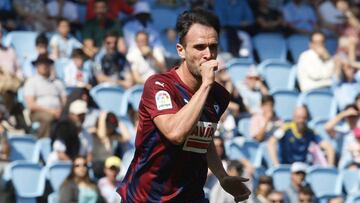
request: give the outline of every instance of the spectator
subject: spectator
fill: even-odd
[[[236,1],[230,0],[223,1],[221,0],[216,0],[214,4],[215,12],[219,17],[221,25],[225,30],[227,38],[228,46],[228,51],[235,57],[239,56],[239,52],[241,45],[243,42],[238,36],[238,31],[242,30],[252,34],[253,32],[254,17],[251,9],[247,2],[249,1],[235,0]]]
[[[162,45],[159,32],[154,26],[151,21],[151,11],[148,2],[144,1],[138,1],[134,6],[133,18],[124,25],[123,29],[126,43],[130,50],[133,46],[136,46],[136,41],[135,41],[137,33],[141,31],[144,32],[148,33],[148,37],[149,45],[152,47],[158,47],[162,49],[163,49],[163,45]]]
[[[119,39],[116,31],[110,31],[105,35],[103,45],[104,43],[104,53],[100,53],[96,56],[96,60],[98,64],[98,70],[95,71],[95,76],[98,83],[109,83],[120,86],[124,88],[130,88],[133,84],[133,80],[130,68],[125,56],[120,52],[117,49],[116,45]]]
[[[272,191],[271,191],[268,196],[267,198],[269,203],[283,203],[285,202],[285,198],[283,193],[279,191],[274,191],[276,190]]]
[[[78,135],[79,132],[77,127],[72,121],[66,120],[62,120],[55,124],[51,134],[51,138],[52,152],[48,155],[47,165],[50,165],[58,161],[68,161],[72,160],[77,156],[79,155],[80,141]]]
[[[261,102],[261,112],[255,114],[251,117],[250,124],[250,136],[254,139],[259,142],[262,142],[268,139],[273,133],[281,124],[281,120],[277,117],[274,111],[274,99],[271,95],[266,95],[262,97]]]
[[[305,179],[307,166],[305,163],[301,162],[295,162],[293,163],[292,163],[290,171],[291,171],[291,181],[290,186],[285,189],[285,193],[289,199],[291,203],[294,202],[298,202],[298,201],[300,198],[299,193],[302,187],[304,187],[306,183],[305,184]]]
[[[37,56],[44,54],[44,55],[48,55],[48,46],[49,42],[47,37],[46,37],[45,33],[41,33],[36,37],[35,41],[36,51],[32,56],[27,57],[23,64],[24,76],[25,78],[29,78],[35,76],[37,71],[36,72],[36,67],[31,63],[39,57]]]
[[[267,198],[270,193],[273,189],[273,181],[271,176],[260,176],[258,182],[256,189],[256,191],[254,199],[254,203],[267,203]]]
[[[136,42],[136,47],[130,48],[130,49],[127,55],[127,60],[129,61],[135,82],[139,84],[144,84],[149,77],[157,72],[165,72],[166,70],[164,55],[159,47],[151,47],[149,40],[149,34],[145,32],[141,31],[136,34],[135,38]]]
[[[258,72],[255,67],[251,66],[249,69],[246,76],[245,81],[239,81],[237,85],[237,88],[240,94],[243,99],[245,105],[249,112],[250,113],[252,114],[256,113],[260,111],[261,97],[264,95],[268,95],[269,93],[268,89],[265,85]]]
[[[332,197],[328,199],[327,203],[344,203],[344,198],[341,196],[335,196],[337,197]]]
[[[86,101],[82,100],[83,99],[79,99],[74,101],[70,104],[69,111],[69,120],[73,122],[76,126],[78,131],[78,138],[80,142],[79,154],[82,156],[86,157],[88,163],[89,161],[89,164],[92,160],[93,144],[93,139],[91,135],[89,134],[88,130],[83,127],[83,122],[84,124],[86,114],[88,111],[87,105]]]
[[[55,25],[54,21],[47,19],[48,15],[44,1],[32,0],[14,0],[13,3],[14,8],[18,16],[21,21],[21,25],[19,27],[25,28],[27,30],[35,30],[39,32],[52,31],[54,30],[55,26]]]
[[[325,46],[325,37],[323,33],[319,32],[313,32],[310,37],[310,45],[309,49],[301,54],[299,58],[297,73],[298,77],[300,88],[302,92],[308,91],[320,88],[325,88],[330,87],[332,75],[334,74],[335,64],[327,50]]]
[[[348,59],[339,59],[335,64],[335,75],[333,76],[333,80],[332,87],[337,104],[341,110],[347,105],[352,104],[356,96],[356,95],[360,93],[360,72],[357,71],[349,61]]]
[[[346,22],[346,18],[344,14],[338,9],[336,4],[340,0],[331,0],[327,1],[323,1],[318,8],[318,12],[320,17],[320,23],[323,30],[327,35],[337,36],[340,32]]]
[[[329,142],[323,140],[312,131],[307,125],[308,116],[308,112],[306,108],[302,106],[296,108],[294,114],[293,121],[286,123],[280,128],[274,132],[274,134],[268,141],[268,148],[270,157],[274,166],[278,166],[280,164],[291,164],[298,161],[302,162],[306,162],[308,148],[311,142],[317,143],[325,152],[328,164],[333,167],[335,163],[335,153],[333,148]],[[278,152],[277,147],[279,147],[279,154]]]
[[[69,22],[73,23],[74,22],[78,22],[79,20],[78,12],[77,9],[76,4],[68,0],[52,0],[46,4],[46,9],[50,19],[54,19],[56,21],[60,19],[65,19]]]
[[[70,203],[80,202],[95,203],[99,203],[104,202],[97,187],[95,183],[90,180],[89,175],[88,166],[85,158],[81,156],[74,158],[71,171],[69,175],[61,186],[59,195],[60,203]]]
[[[314,193],[313,192],[310,187],[308,187],[304,186],[306,187],[301,187],[298,194],[298,202],[301,203],[314,203],[315,201]]]
[[[316,30],[317,24],[316,26],[317,20],[316,14],[315,12],[311,6],[306,3],[306,1],[302,0],[292,0],[294,1],[290,1],[284,6],[283,11],[284,19],[286,23],[286,27],[296,33],[307,34],[308,34]]]
[[[72,60],[71,61],[68,65],[64,67],[64,82],[66,86],[71,87],[84,87],[91,88],[90,82],[91,78],[91,74],[89,70],[84,70],[84,66],[83,66],[85,58],[85,55],[82,49],[74,49],[71,56]]]
[[[343,153],[342,146],[343,148],[344,143],[348,138],[346,137],[352,137],[352,133],[353,131],[357,126],[357,124],[359,120],[359,112],[356,106],[354,105],[347,105],[344,110],[338,113],[335,117],[331,118],[328,122],[325,123],[324,128],[326,131],[331,137],[332,138],[336,140],[337,147],[337,151],[338,155],[342,155]]]
[[[258,2],[258,6],[255,12],[256,20],[257,31],[261,33],[264,32],[277,32],[284,31],[284,21],[282,15],[278,10],[270,8],[269,1],[270,0],[259,0]]]
[[[345,142],[343,147],[344,149],[342,154],[341,154],[339,166],[342,168],[344,167],[342,166],[347,166],[353,164],[357,165],[358,167],[360,164],[360,128],[358,127],[357,127],[352,130],[352,136],[348,137],[348,138]]]
[[[33,122],[36,121],[40,122],[40,126],[38,130],[38,134],[39,138],[44,137],[49,135],[50,131],[51,123],[59,118],[61,114],[62,108],[66,101],[66,93],[65,89],[63,85],[59,80],[51,78],[51,66],[54,62],[45,55],[41,54],[33,63],[37,68],[38,74],[32,77],[27,80],[24,86],[24,93],[26,104],[30,111],[30,117]]]
[[[107,13],[107,18],[112,19],[110,20],[115,20],[118,18],[119,14],[119,12],[123,12],[128,15],[132,14],[133,10],[134,10],[130,4],[129,6],[129,1],[119,0],[107,0],[107,3],[109,10]],[[95,17],[94,5],[96,1],[97,0],[87,0],[86,15],[86,19],[89,20]]]
[[[94,172],[96,177],[102,177],[104,176],[103,172],[103,168],[105,160],[109,157],[115,154],[115,151],[120,151],[117,156],[121,157],[124,149],[123,147],[126,145],[130,138],[130,136],[127,132],[123,132],[120,135],[117,131],[119,124],[117,117],[112,113],[102,112],[99,116],[95,131],[92,133],[93,137],[93,164]]]
[[[212,189],[210,193],[210,203],[220,203],[218,202],[225,203],[230,203],[234,202],[234,197],[228,193],[224,191],[220,184],[220,182],[217,182],[215,186]],[[239,161],[233,160],[231,161],[230,161],[228,166],[227,168],[227,172],[229,175],[230,176],[242,176],[243,172],[243,168],[242,164]]]
[[[53,35],[50,41],[51,54],[52,58],[57,59],[67,59],[71,57],[71,52],[72,54],[73,49],[82,47],[82,45],[78,40],[71,36],[70,35],[70,25],[68,20],[63,18],[59,18],[57,22],[57,33]]]
[[[101,45],[104,38],[105,34],[111,30],[117,31],[121,33],[121,28],[118,22],[114,21],[106,17],[108,10],[107,1],[105,0],[95,0],[94,9],[95,13],[95,17],[87,21],[84,25],[82,32],[83,42],[85,47],[84,48],[92,50],[94,47],[99,48]],[[121,37],[119,41],[119,50],[123,53],[125,52],[126,48],[125,49],[125,44],[122,37]]]
[[[176,30],[173,28],[169,28],[164,31],[166,36],[167,37],[162,38],[162,43],[164,47],[164,54],[166,62],[166,66],[168,67],[172,67],[178,64],[180,64],[180,58],[177,52],[176,47],[177,42],[178,42]]]
[[[114,156],[112,156],[106,159],[104,169],[105,177],[101,178],[98,182],[98,187],[102,196],[106,201],[108,203],[114,203],[119,202],[119,195],[115,192],[120,183],[120,181],[116,179],[116,178],[120,171],[121,167],[121,161],[118,157]]]

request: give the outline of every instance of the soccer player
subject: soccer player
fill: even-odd
[[[118,190],[123,202],[127,203],[134,202],[160,202],[203,203],[209,201],[204,197],[203,188],[209,168],[219,180],[224,190],[233,195],[236,202],[249,198],[250,192],[243,182],[249,180],[238,176],[229,176],[224,169],[220,160],[216,153],[213,141],[213,136],[222,113],[226,110],[230,97],[228,92],[220,85],[214,81],[216,71],[218,67],[217,54],[219,33],[220,27],[218,18],[210,12],[203,10],[184,11],[178,18],[176,26],[179,36],[179,42],[176,46],[178,53],[182,60],[181,64],[168,72],[152,76],[145,82],[144,89],[139,109],[139,122],[136,140],[136,152],[125,177]]]

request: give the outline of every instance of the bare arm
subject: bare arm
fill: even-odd
[[[280,163],[278,159],[277,152],[277,146],[278,142],[277,138],[276,138],[273,136],[269,138],[268,143],[268,152],[271,159],[274,165],[275,166],[281,165],[280,164]]]
[[[320,142],[320,146],[325,152],[328,163],[331,166],[335,166],[335,152],[331,144],[328,142],[324,140]]]
[[[228,175],[223,167],[221,160],[217,154],[216,151],[215,146],[213,141],[212,141],[209,146],[207,153],[207,158],[208,166],[212,173],[220,180],[224,177]]]
[[[348,116],[350,116],[354,115],[354,116],[358,115],[358,111],[352,108],[351,108],[337,114],[334,118],[330,119],[329,121],[325,123],[324,127],[327,133],[333,137],[335,137],[335,131],[334,129],[337,123],[338,123],[342,120]]]
[[[40,111],[49,113],[53,115],[58,118],[60,115],[61,111],[58,109],[45,108],[40,106],[36,104],[35,99],[33,96],[25,96],[25,100],[27,105],[30,110],[30,111],[35,112]]]

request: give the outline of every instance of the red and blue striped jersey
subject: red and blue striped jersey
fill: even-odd
[[[175,145],[165,138],[165,137],[156,126],[153,121],[156,116],[166,114],[174,114],[187,104],[194,93],[181,81],[174,68],[169,72],[152,76],[145,83],[139,109],[139,122],[135,144],[135,154],[125,177],[117,191],[121,195],[123,203],[142,202],[195,202],[204,199],[203,187],[206,180],[208,167],[206,157],[207,149],[212,140],[219,120],[221,116],[226,109],[230,99],[229,93],[219,83],[214,83],[209,94],[201,116],[196,126],[188,136],[183,145]]]

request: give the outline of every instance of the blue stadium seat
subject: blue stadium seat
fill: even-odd
[[[290,170],[291,166],[289,165],[281,165],[277,167],[272,167],[267,170],[266,173],[267,175],[272,176],[273,180],[273,183],[275,190],[282,191],[283,191],[288,188],[291,184],[291,174]]]
[[[329,195],[324,195],[317,198],[317,203],[328,203],[328,200],[332,198],[339,197],[339,195],[333,194],[327,194]]]
[[[343,188],[347,195],[351,195],[356,194],[359,190],[360,192],[360,170],[354,170],[344,169],[340,171],[340,180],[342,184]]]
[[[295,34],[287,38],[287,45],[291,55],[294,62],[295,63],[297,63],[300,56],[302,52],[306,51],[309,47],[309,41],[310,43],[309,36],[305,35]]]
[[[26,59],[31,57],[36,53],[35,40],[38,34],[37,32],[29,31],[12,31],[7,34],[5,39],[4,40],[4,45],[7,46],[12,46],[15,50],[20,64],[22,64],[25,60]]]
[[[134,110],[137,111],[138,111],[139,106],[140,102],[144,87],[143,85],[137,85],[125,90],[123,97],[123,100],[121,108],[121,116],[125,116],[127,115],[128,107],[130,104]]]
[[[58,193],[56,192],[51,193],[48,197],[47,200],[48,203],[58,203],[60,202],[60,198]]]
[[[266,60],[267,59],[277,59],[285,61],[286,59],[287,50],[286,41],[282,35],[281,34],[273,33],[262,33],[257,35],[253,38],[253,40],[254,48],[258,54],[260,61],[261,62]]]
[[[261,163],[261,155],[258,149],[259,148],[259,144],[255,141],[247,140],[242,137],[235,137],[229,147],[229,151],[227,153],[230,160],[239,160],[240,158],[250,160],[251,163],[256,167],[260,167]],[[242,140],[238,142],[236,140]]]
[[[151,13],[154,27],[160,32],[163,31],[168,28],[175,28],[176,24],[177,14],[178,16],[177,10],[165,7],[153,7]]]
[[[247,116],[242,116],[238,122],[237,127],[238,125],[237,131],[238,129],[238,133],[239,133],[243,136],[248,139],[252,139],[250,135],[250,127],[249,127],[250,125],[251,115],[245,115]]]
[[[324,195],[340,195],[341,193],[341,185],[340,181],[339,174],[336,168],[323,167],[319,166],[310,166],[307,171],[306,180],[310,185],[316,197],[320,197]]]
[[[72,60],[65,58],[61,58],[63,59],[59,59],[55,60],[54,65],[56,77],[61,80],[64,80],[64,69],[71,61]]]
[[[41,159],[45,162],[47,161],[48,157],[51,152],[51,139],[49,138],[40,138],[42,139],[38,139],[35,146],[34,153],[33,161],[34,163],[38,163]]]
[[[239,82],[244,80],[248,71],[248,68],[255,63],[250,59],[235,58],[237,59],[233,59],[228,62],[227,61],[226,67],[228,68],[227,70],[230,76],[232,81],[235,85]]]
[[[298,105],[305,105],[308,107],[311,119],[312,120],[316,120],[329,119],[336,115],[337,108],[336,101],[331,92],[326,90],[315,90],[307,92],[301,94],[298,101]]]
[[[71,162],[63,161],[58,161],[60,162],[56,162],[48,166],[46,166],[47,171],[46,174],[47,174],[47,178],[49,181],[52,187],[53,191],[57,192],[58,191],[59,191],[62,184],[67,177],[70,173],[71,171],[72,163]]]
[[[281,90],[273,92],[272,93],[271,95],[274,97],[275,102],[274,109],[275,111],[277,116],[284,120],[291,120],[293,115],[293,113],[296,107],[298,100],[299,93],[295,91],[285,90]]]
[[[45,187],[45,171],[39,164],[22,161],[16,161],[11,163],[10,170],[11,177],[12,183],[15,189],[16,194],[17,202],[36,202],[36,197],[39,197],[43,195]]]
[[[258,68],[261,74],[265,80],[267,85],[268,85],[270,91],[272,91],[284,89],[293,90],[295,87],[295,77],[291,77],[292,75],[293,70],[293,66],[289,63],[285,61],[275,59],[269,59],[262,62],[262,63],[258,65]]]
[[[9,138],[10,152],[10,159],[11,161],[22,160],[32,161],[34,156],[34,152],[36,141],[36,140],[33,136],[29,135],[24,135],[20,136],[13,136]]]
[[[332,37],[327,37],[325,43],[325,45],[327,49],[330,54],[330,55],[334,55],[336,53],[338,45],[338,38]]]
[[[118,116],[121,116],[121,108],[124,97],[123,98],[125,90],[122,88],[118,86],[112,86],[108,84],[101,84],[96,86],[91,89],[90,94],[93,98],[97,104],[102,110],[114,112],[113,113]]]
[[[357,193],[353,195],[347,196],[347,198],[345,203],[360,203],[360,192]]]

